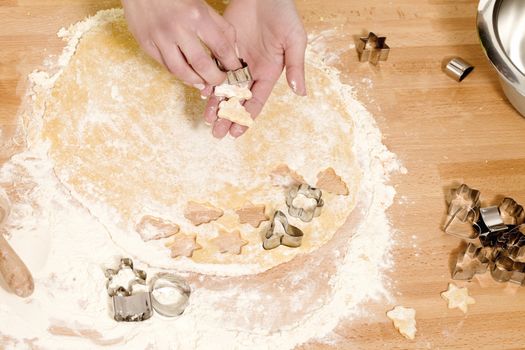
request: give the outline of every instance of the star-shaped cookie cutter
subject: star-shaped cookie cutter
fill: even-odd
[[[361,37],[356,45],[356,49],[358,53],[358,57],[360,62],[369,62],[374,65],[377,65],[379,61],[386,61],[388,58],[390,49],[386,42],[386,37],[382,36],[378,36],[374,33],[370,32],[367,37]]]
[[[322,192],[320,189],[314,188],[306,184],[300,184],[292,187],[288,192],[286,198],[286,203],[288,207],[288,213],[293,217],[301,219],[304,222],[310,222],[315,217],[319,216],[324,205],[324,202],[322,198]],[[305,202],[311,202],[309,203],[303,203]]]
[[[277,210],[272,217],[270,225],[267,228],[263,233],[263,248],[266,250],[270,250],[276,248],[281,245],[294,248],[298,247],[301,245],[304,234],[300,229],[288,223],[288,220],[285,214],[281,211]]]
[[[134,268],[132,259],[126,258],[121,258],[118,269],[107,269],[105,273],[107,280],[106,286],[108,295],[112,298],[113,304],[114,320],[121,322],[136,322],[148,319],[153,315],[152,303],[150,290],[146,283],[147,274],[143,271]],[[126,286],[118,285],[112,286],[113,279],[123,270],[130,269],[135,277],[128,281]]]
[[[478,190],[470,188],[467,184],[463,184],[456,189],[452,189],[449,194],[447,200],[448,208],[447,217],[443,229],[446,233],[465,239],[475,239],[479,234],[479,230],[474,229],[473,225],[475,225],[478,220],[480,211],[480,193]]]

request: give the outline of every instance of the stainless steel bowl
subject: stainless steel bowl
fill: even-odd
[[[525,117],[525,0],[481,0],[478,7],[478,13],[477,24],[479,36],[483,47],[488,58],[499,74],[500,82],[507,97],[514,107]]]

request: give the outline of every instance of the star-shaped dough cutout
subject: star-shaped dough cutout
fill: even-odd
[[[260,227],[261,222],[268,221],[269,217],[265,213],[265,205],[255,205],[249,202],[241,208],[236,210],[237,215],[239,216],[239,220],[241,224],[247,223],[251,225],[256,228]]]
[[[203,249],[201,248],[203,247],[196,242],[196,235],[189,235],[179,234],[173,238],[173,242],[166,243],[166,247],[168,247],[171,251],[171,257],[176,258],[180,256],[191,257],[195,250]]]
[[[475,299],[469,296],[467,287],[459,288],[454,283],[450,283],[447,291],[441,293],[442,298],[448,302],[448,308],[450,309],[455,308],[459,308],[463,313],[467,313],[468,309],[468,305],[475,304]]]
[[[242,247],[248,244],[248,241],[243,240],[241,236],[239,231],[237,230],[230,232],[221,229],[218,236],[210,241],[218,248],[219,252],[223,254],[225,253],[229,253],[237,255],[240,255],[242,251]]]
[[[402,306],[396,306],[395,308],[387,312],[386,316],[393,321],[395,327],[399,332],[402,335],[406,338],[413,340],[417,331],[415,318],[416,312],[413,308],[406,308]]]

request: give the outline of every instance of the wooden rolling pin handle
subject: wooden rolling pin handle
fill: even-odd
[[[2,275],[9,288],[18,296],[24,298],[30,296],[34,290],[34,282],[31,274],[26,266],[9,244],[0,231],[0,275]]]

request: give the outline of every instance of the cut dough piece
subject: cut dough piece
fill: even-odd
[[[404,336],[405,338],[413,340],[417,331],[415,318],[416,312],[413,308],[406,308],[402,306],[396,306],[391,310],[386,313],[387,317],[391,319],[394,323],[394,327],[398,330],[400,334]]]
[[[229,253],[237,255],[241,255],[242,247],[248,244],[248,242],[242,239],[239,231],[237,230],[230,232],[224,230],[220,230],[219,235],[215,238],[211,240],[214,245],[216,245],[220,253],[224,254],[225,253]]]
[[[224,97],[229,99],[234,98],[241,100],[248,100],[252,98],[252,93],[247,86],[240,86],[227,84],[223,84],[215,87],[214,94],[218,97]]]
[[[277,186],[290,187],[294,185],[306,184],[305,179],[299,174],[295,171],[291,169],[285,164],[282,164],[273,169],[270,175],[273,184]]]
[[[184,216],[189,220],[196,226],[198,226],[204,223],[208,223],[214,221],[223,216],[224,212],[220,209],[215,207],[208,203],[201,203],[190,201],[187,206],[184,212]]]
[[[249,202],[241,208],[235,211],[239,217],[240,224],[250,223],[249,224],[256,228],[260,227],[261,222],[269,220],[269,217],[265,214],[265,210],[266,206],[264,205],[255,205]]]
[[[468,305],[475,304],[475,299],[469,296],[467,287],[459,288],[454,283],[450,283],[447,291],[441,293],[442,298],[448,302],[448,308],[450,309],[455,308],[459,308],[463,313],[467,313],[468,309]]]
[[[186,235],[182,234],[175,237],[172,242],[165,244],[171,251],[171,257],[174,258],[181,256],[192,257],[194,251],[203,248],[196,241],[196,235]]]
[[[292,206],[296,208],[300,208],[307,212],[315,210],[315,209],[318,205],[318,200],[314,198],[310,198],[302,194],[298,194],[293,200],[292,202]]]
[[[345,182],[341,178],[341,177],[337,175],[334,169],[330,167],[320,172],[317,176],[318,180],[316,186],[318,188],[325,191],[339,195],[348,195],[349,191],[347,186]]]
[[[230,98],[229,100],[225,100],[220,103],[219,106],[218,116],[221,118],[226,119],[243,126],[249,127],[253,126],[254,121],[241,103],[240,99],[236,98]]]
[[[142,217],[141,221],[136,225],[136,230],[145,242],[152,240],[156,240],[166,238],[178,233],[180,229],[178,225],[167,220],[153,216],[147,215]]]

